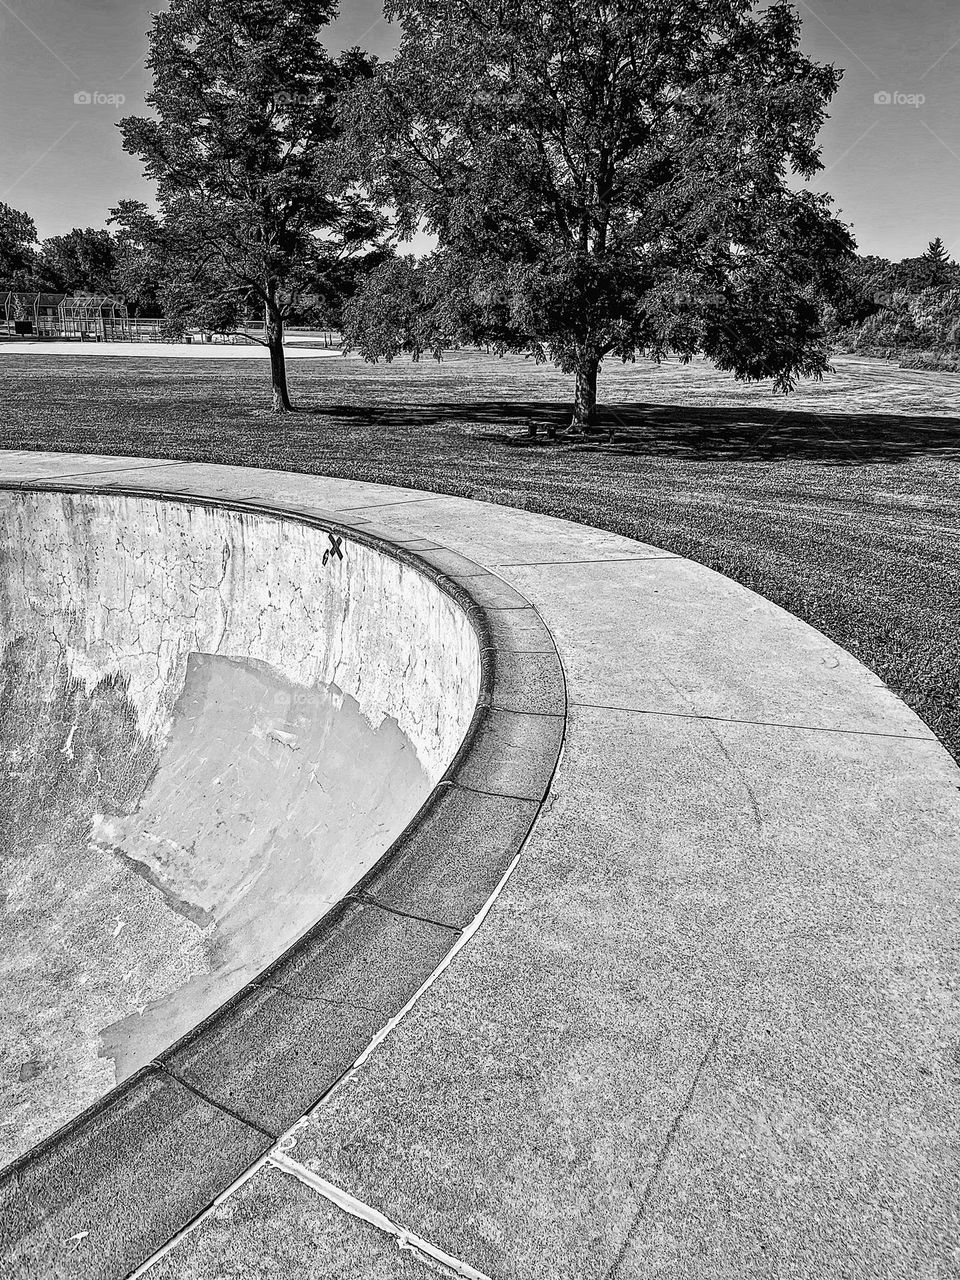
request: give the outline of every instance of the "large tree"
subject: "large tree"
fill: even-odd
[[[849,233],[831,214],[828,198],[802,186],[820,167],[817,135],[842,73],[811,61],[800,49],[800,19],[788,2],[758,5],[749,0],[502,0],[483,6],[468,0],[388,0],[387,14],[402,26],[398,54],[355,94],[350,109],[351,145],[364,159],[372,194],[395,207],[403,234],[422,224],[439,237],[439,250],[416,269],[389,262],[369,279],[348,318],[348,340],[368,358],[468,342],[492,342],[499,350],[526,350],[576,375],[574,427],[580,429],[595,418],[598,370],[604,358],[704,354],[741,379],[773,379],[778,389],[789,389],[798,376],[819,376],[828,364],[820,310],[853,246]]]
[[[145,159],[146,174],[157,181],[159,202],[172,249],[172,278],[164,300],[175,317],[222,330],[240,326],[252,307],[265,321],[264,340],[270,351],[274,411],[290,409],[283,346],[284,325],[347,259],[362,252],[382,229],[382,219],[351,187],[349,168],[338,148],[337,98],[344,88],[372,72],[370,61],[355,49],[334,60],[320,43],[323,29],[335,14],[334,0],[173,0],[168,11],[154,16],[148,62],[155,84],[146,101],[156,111],[156,119],[129,118],[121,122],[125,150]]]
[[[111,209],[107,224],[114,228],[115,259],[114,276],[116,291],[128,306],[131,315],[156,318],[162,315],[161,296],[166,265],[169,254],[168,237],[161,221],[143,202],[126,199]]]
[[[44,239],[40,250],[38,270],[47,286],[59,292],[109,295],[114,292],[114,272],[116,249],[112,236],[106,230],[91,228],[74,228],[69,233]]]
[[[37,230],[33,219],[26,213],[0,202],[0,291],[23,291],[33,287],[36,268],[36,254]]]

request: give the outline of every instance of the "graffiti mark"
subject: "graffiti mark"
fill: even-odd
[[[340,560],[344,559],[342,548],[342,538],[329,533],[328,535],[330,546],[323,556],[322,563],[325,567],[334,556]]]

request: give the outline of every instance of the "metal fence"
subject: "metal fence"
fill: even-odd
[[[250,345],[265,338],[265,323],[249,322],[235,333],[221,334],[197,329],[189,330],[182,337],[165,334],[163,319],[131,317],[125,304],[114,298],[102,295],[71,295],[47,293],[0,292],[0,336],[111,342],[178,342],[239,345]],[[338,331],[327,328],[295,325],[286,329],[286,340],[291,343],[301,342],[328,348],[340,347],[341,336]]]

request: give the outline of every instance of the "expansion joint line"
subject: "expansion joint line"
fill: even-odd
[[[448,1254],[417,1235],[398,1226],[377,1210],[358,1200],[347,1192],[327,1181],[302,1164],[292,1159],[281,1150],[276,1149],[269,1154],[267,1162],[283,1172],[297,1179],[345,1213],[369,1224],[394,1238],[400,1250],[408,1250],[441,1268],[444,1274],[466,1280],[491,1280],[487,1276]]]
[[[157,1060],[153,1064],[160,1072],[168,1077],[183,1089],[211,1108],[219,1111],[241,1124],[253,1130],[271,1141],[277,1141],[277,1135],[250,1118],[232,1109],[223,1102],[208,1095],[181,1076],[162,1061]]]
[[[347,895],[347,899],[377,908],[389,914],[453,932],[458,934],[463,932],[462,928],[454,924],[403,910],[382,901],[367,891],[362,889]]]

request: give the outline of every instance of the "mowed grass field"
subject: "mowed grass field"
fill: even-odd
[[[264,362],[4,354],[0,346],[1,447],[139,455],[279,468],[399,484],[503,503],[596,525],[690,557],[742,582],[819,628],[867,664],[914,708],[960,760],[960,376],[899,370],[883,363],[837,358],[835,373],[786,399],[719,374],[705,363],[608,365],[601,375],[603,436],[586,442],[527,440],[528,425],[567,421],[571,379],[522,359],[459,352],[437,362],[367,366],[356,358],[296,361],[289,370],[292,392],[301,412],[277,421],[270,416]]]

